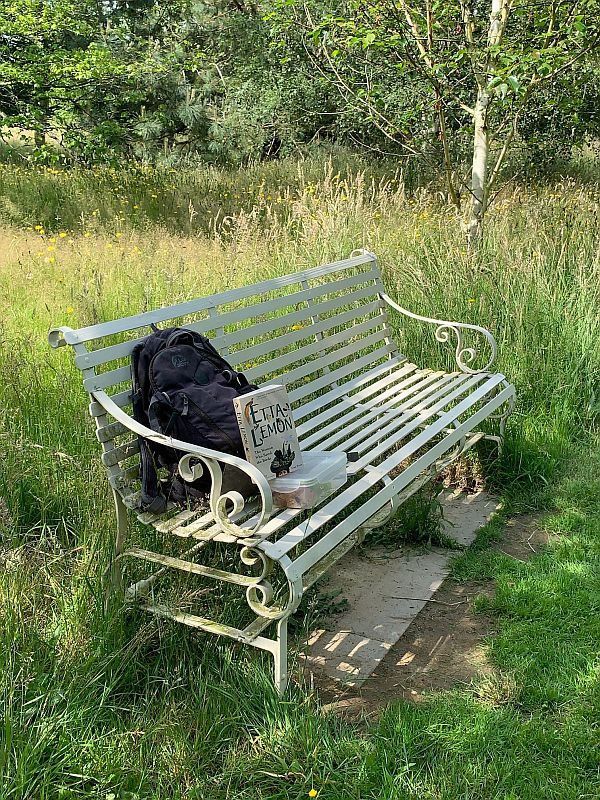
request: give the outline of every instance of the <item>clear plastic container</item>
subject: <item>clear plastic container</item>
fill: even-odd
[[[281,508],[311,508],[319,504],[343,485],[347,479],[346,469],[347,459],[345,453],[335,453],[320,451],[302,452],[303,465],[286,476],[279,477],[269,482],[272,490],[274,506]]]

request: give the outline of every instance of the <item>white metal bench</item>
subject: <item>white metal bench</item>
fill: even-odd
[[[149,312],[76,330],[64,326],[49,333],[51,347],[71,345],[91,401],[90,408],[116,504],[117,530],[111,576],[122,589],[121,566],[125,557],[150,564],[155,571],[136,580],[126,592],[151,613],[264,649],[274,656],[276,686],[281,693],[287,684],[287,623],[307,588],[372,528],[385,524],[408,496],[483,437],[501,442],[505,421],[513,406],[515,391],[502,374],[488,372],[497,350],[492,334],[479,326],[431,319],[403,310],[386,294],[374,254],[359,250],[345,260]],[[131,406],[130,354],[134,345],[150,332],[149,325],[182,325],[209,336],[221,353],[253,382],[286,384],[303,450],[354,451],[358,459],[348,464],[348,483],[312,511],[273,509],[270,485],[259,471],[242,459],[164,437],[138,424],[128,412]],[[139,511],[139,436],[167,444],[187,453],[180,461],[180,473],[188,480],[208,468],[214,481],[209,508],[171,509],[159,517]],[[240,593],[249,621],[236,627],[190,611],[189,605],[157,600],[161,580],[176,570],[196,577],[207,587],[219,582]],[[397,350],[388,321],[389,309],[433,325],[439,343],[455,337],[457,372],[420,369]],[[256,498],[246,501],[236,491],[221,495],[221,466],[229,463],[245,471],[256,486]],[[125,543],[130,514],[154,528],[165,545],[159,552]],[[482,369],[476,369],[477,350],[462,343],[464,334],[482,336],[490,356]],[[497,431],[481,424],[494,418]]]

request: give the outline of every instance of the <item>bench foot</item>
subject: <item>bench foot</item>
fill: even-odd
[[[281,697],[284,694],[288,684],[288,663],[287,650],[288,646],[287,637],[287,626],[288,618],[280,620],[277,624],[277,638],[274,643],[273,653],[274,659],[274,682],[276,690]]]
[[[117,491],[113,489],[113,494],[115,505],[117,529],[110,561],[109,565],[104,575],[104,606],[107,611],[115,594],[122,598],[124,594],[123,576],[120,556],[123,552],[127,533],[128,523],[127,509],[121,497]]]

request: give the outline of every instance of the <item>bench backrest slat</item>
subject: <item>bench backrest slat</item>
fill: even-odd
[[[260,294],[261,301],[232,311],[224,310],[215,317],[207,317],[197,320],[185,320],[185,327],[206,335],[213,333],[210,337],[218,350],[229,349],[231,345],[243,342],[255,336],[262,336],[279,328],[308,321],[314,312],[307,306],[307,301],[329,294],[337,294],[333,299],[325,300],[312,308],[319,314],[330,313],[345,303],[357,303],[375,295],[374,288],[378,273],[374,269],[364,273],[317,286],[308,291],[304,290],[267,301]],[[78,355],[74,362],[81,369],[100,366],[119,359],[128,358],[136,344],[142,341],[150,331],[149,324],[153,321],[149,319],[145,324],[140,325],[143,335]],[[235,326],[234,330],[220,335],[214,334],[216,319],[220,328],[229,325]],[[181,317],[174,314],[162,321],[170,325],[181,324]],[[226,305],[220,301],[221,295],[215,295],[213,300],[216,311]],[[277,314],[273,312],[295,308],[291,312]],[[254,293],[249,293],[247,298],[252,298]],[[268,319],[260,320],[268,314]],[[304,304],[304,309],[297,308]]]
[[[326,367],[330,367],[346,359],[354,360],[358,351],[375,345],[382,342],[381,330],[376,330],[375,332],[351,342],[343,347],[327,350],[325,355],[321,355],[318,359],[307,360],[296,367],[285,372],[285,381],[289,394],[291,385],[321,371]],[[266,370],[262,367],[258,369],[250,369],[246,373],[251,381],[259,377],[263,377]],[[281,382],[281,376],[277,374],[264,382],[268,384]],[[314,390],[311,386],[312,382],[305,385],[309,392]],[[373,354],[369,352],[370,363],[378,358],[373,359]]]
[[[379,316],[382,324],[385,320],[378,299],[363,305],[358,305],[342,313],[323,318],[308,327],[299,323],[309,321],[312,315],[310,311],[296,312],[291,316],[294,320],[293,324],[295,329],[260,342],[235,351],[234,355],[237,362],[241,364],[278,351],[292,345],[300,345],[307,338],[307,334],[313,335],[324,332],[339,326],[347,326],[357,320],[361,321],[367,317]],[[263,325],[270,327],[264,333],[269,334],[281,328],[281,321],[275,322],[270,320]],[[246,343],[241,337],[247,335],[242,332],[237,332],[236,337],[238,341]],[[253,326],[255,336],[258,325]],[[222,339],[228,339],[226,334]]]
[[[394,345],[380,293],[385,291],[374,256],[363,254],[356,257],[187,302],[65,333],[67,343],[76,344],[76,365],[82,370],[86,391],[105,390],[121,409],[131,405],[131,379],[130,356],[134,346],[148,335],[151,323],[164,327],[181,325],[206,335],[235,367],[244,371],[249,380],[261,384],[285,383],[296,414],[303,418],[301,405],[308,403],[312,409],[326,408],[352,386],[361,370],[377,374],[404,360]],[[113,484],[128,475],[136,474],[135,459],[139,459],[137,444],[123,427],[107,416],[104,410],[92,397],[90,412],[96,419],[97,436],[103,447],[103,460]]]
[[[271,331],[287,330],[282,336],[276,336],[259,343],[260,353],[246,353],[244,349],[231,351],[232,336],[224,343],[225,336],[214,336],[210,339],[219,351],[228,350],[227,357],[237,368],[246,370],[247,363],[255,358],[265,356],[309,338],[314,340],[315,333],[338,326],[345,326],[352,319],[362,318],[377,308],[380,325],[386,325],[387,318],[376,295],[373,282],[371,284],[312,307],[301,312],[275,316],[266,321]],[[129,379],[129,357],[135,345],[145,337],[141,337],[79,356],[75,363],[83,369],[88,369],[92,366],[107,365],[116,359],[127,359],[127,364],[112,370],[93,374],[83,382],[86,390],[105,389]],[[241,343],[254,342],[257,337],[266,335],[258,331],[268,326],[260,322],[240,329],[236,338]],[[200,322],[186,323],[185,327],[203,333],[209,333],[215,322],[204,320]],[[317,316],[333,314],[349,305],[353,306],[342,315],[322,317],[315,327],[291,320],[299,319],[306,323]],[[236,321],[243,322],[254,319],[251,312],[256,306],[236,311]],[[291,295],[291,300],[286,299],[284,308],[297,305],[297,295]],[[260,303],[261,310],[270,304]],[[313,342],[313,357],[316,351]],[[220,321],[227,315],[221,315]],[[368,301],[365,308],[363,301]]]
[[[299,283],[303,280],[314,280],[338,273],[342,274],[352,268],[371,264],[375,270],[375,257],[369,253],[300,272],[267,280],[263,282],[182,303],[127,317],[82,328],[76,331],[73,342],[70,335],[65,336],[67,343],[86,342],[129,331],[147,327],[151,324],[159,325],[168,321],[203,312],[208,313],[209,308],[243,300],[251,296],[259,296],[273,292],[278,292],[282,289]]]

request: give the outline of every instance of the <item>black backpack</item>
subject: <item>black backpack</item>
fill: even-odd
[[[152,325],[154,332],[132,350],[133,414],[136,420],[155,431],[180,440],[244,458],[244,450],[233,404],[234,398],[257,388],[223,358],[205,336],[183,328],[170,328],[161,330]],[[206,469],[201,478],[191,484],[184,481],[178,476],[177,465],[184,452],[140,438],[142,493],[142,509],[156,513],[164,511],[168,501],[184,503],[203,497],[210,489],[210,475]],[[223,492],[234,488],[246,495],[251,493],[251,483],[245,473],[228,465],[223,470]],[[167,468],[167,477],[159,481],[156,470],[161,467]]]

